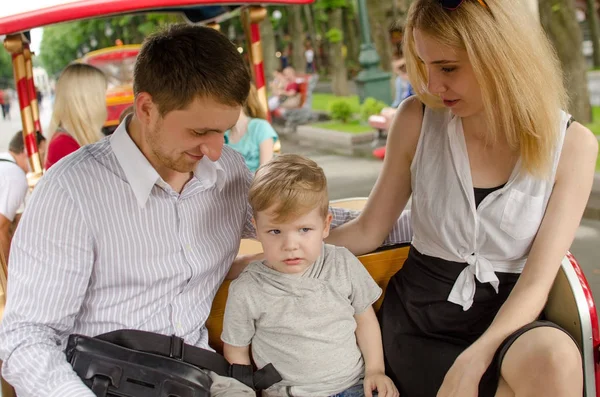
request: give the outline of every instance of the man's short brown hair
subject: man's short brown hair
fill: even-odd
[[[147,37],[142,46],[135,64],[133,89],[136,96],[143,91],[149,93],[158,107],[160,114],[164,115],[173,110],[183,109],[198,97],[211,98],[222,104],[233,106],[245,104],[250,86],[250,76],[242,58],[233,44],[222,34],[212,28],[182,24],[175,24],[168,27]]]
[[[322,216],[327,217],[329,210],[329,203],[326,178],[322,169],[314,161],[302,156],[294,154],[284,154],[276,157],[258,169],[249,190],[249,202],[255,215],[259,212],[267,210],[275,205],[276,221],[284,222],[294,217],[300,216],[319,207]]]

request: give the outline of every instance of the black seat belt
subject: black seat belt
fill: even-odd
[[[94,338],[134,350],[173,358],[198,367],[212,371],[221,376],[232,377],[256,390],[263,390],[282,380],[281,376],[271,363],[254,372],[251,365],[230,364],[223,356],[217,353],[183,343],[183,339],[174,335],[170,336],[137,330],[118,330],[97,336]]]

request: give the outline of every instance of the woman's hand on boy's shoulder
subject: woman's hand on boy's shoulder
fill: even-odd
[[[392,380],[388,377],[382,372],[376,372],[372,373],[366,373],[364,380],[364,391],[365,397],[373,397],[373,391],[377,391],[378,397],[398,397],[399,393]]]

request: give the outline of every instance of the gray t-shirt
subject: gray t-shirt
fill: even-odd
[[[382,291],[356,257],[345,248],[324,244],[321,257],[301,275],[293,275],[277,272],[259,261],[251,263],[239,277],[230,286],[221,339],[230,346],[252,346],[252,355],[258,369],[271,362],[284,379],[270,388],[264,393],[269,396],[325,396],[338,393],[360,382],[364,375],[364,362],[355,337],[356,323],[354,316],[363,312],[378,299]]]

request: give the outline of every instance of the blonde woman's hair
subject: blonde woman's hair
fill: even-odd
[[[53,135],[60,126],[67,131],[81,146],[97,142],[102,136],[102,128],[107,118],[106,99],[107,80],[105,76],[100,70],[93,66],[81,63],[74,63],[67,66],[61,74],[56,85],[54,106],[49,131]]]
[[[558,141],[561,109],[566,109],[567,100],[560,63],[542,28],[521,0],[485,0],[487,7],[482,6],[479,1],[466,0],[454,11],[444,10],[438,0],[416,0],[410,8],[405,28],[404,45],[408,73],[416,94],[429,107],[442,107],[441,99],[428,91],[428,79],[426,67],[420,60],[416,51],[413,33],[416,28],[442,44],[465,50],[468,56],[481,90],[485,115],[488,125],[488,142],[495,142],[500,136],[505,136],[511,148],[520,152],[523,168],[533,175],[541,177],[547,176],[551,169],[553,153]]]
[[[269,209],[275,205],[276,221],[281,222],[300,216],[318,208],[324,219],[329,213],[329,203],[326,178],[323,170],[314,161],[302,156],[294,154],[284,154],[276,157],[258,169],[249,190],[249,202],[256,218],[258,213]]]
[[[250,84],[250,89],[249,94],[244,106],[244,113],[248,116],[252,118],[258,118],[266,120],[267,118],[267,113],[265,108],[261,102],[259,97],[258,92],[254,84]]]

